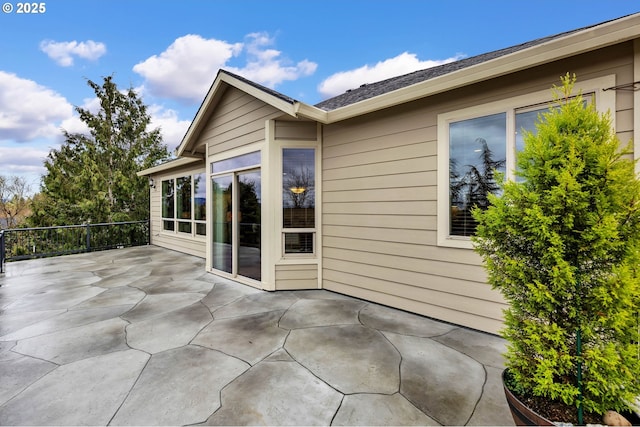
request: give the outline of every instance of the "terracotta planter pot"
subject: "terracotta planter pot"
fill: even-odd
[[[504,378],[506,370],[502,374],[503,387],[506,399],[510,409],[513,418],[516,425],[521,426],[553,426],[554,424],[547,419],[539,415],[524,404],[507,388]]]

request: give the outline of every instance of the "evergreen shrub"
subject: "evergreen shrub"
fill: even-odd
[[[508,304],[502,336],[507,340],[506,366],[513,380],[515,391],[579,406],[581,400],[585,411],[602,414],[608,410],[625,411],[640,393],[640,367],[638,343],[640,244],[640,183],[635,174],[630,145],[622,147],[612,128],[610,114],[598,114],[594,104],[585,102],[581,94],[572,95],[576,77],[566,74],[560,87],[553,86],[554,101],[548,112],[539,115],[535,133],[526,134],[524,150],[517,154],[518,182],[500,179],[501,195],[489,195],[490,205],[486,210],[474,209],[474,216],[479,225],[473,241],[476,251],[482,256],[490,285],[501,292]],[[578,351],[578,330],[581,338],[581,352]],[[582,371],[579,385],[578,368]]]

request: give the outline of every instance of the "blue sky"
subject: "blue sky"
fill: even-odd
[[[237,0],[51,0],[43,2],[44,13],[18,14],[19,1],[0,0],[4,12],[0,12],[0,175],[24,175],[37,192],[46,154],[63,142],[61,128],[74,133],[86,131],[73,107],[97,108],[92,90],[86,84],[87,79],[100,83],[103,76],[112,75],[120,88],[135,87],[149,108],[155,126],[160,126],[166,143],[173,150],[180,141],[219,68],[225,68],[299,100],[312,104],[362,84],[398,75],[612,19],[640,11],[638,0],[481,0],[337,0],[259,1]]]

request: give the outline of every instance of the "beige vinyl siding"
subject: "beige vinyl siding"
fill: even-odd
[[[323,248],[322,283],[324,288],[385,304],[446,321],[494,333],[502,327],[502,310],[506,307],[499,293],[486,284],[486,275],[479,258],[472,250],[437,246],[437,114],[549,89],[568,71],[577,74],[579,81],[615,74],[617,84],[630,83],[632,78],[632,44],[627,43],[519,73],[323,127]],[[615,119],[619,136],[625,144],[633,130],[632,97],[617,92]]]
[[[150,176],[154,179],[155,187],[150,189],[150,207],[151,229],[151,244],[185,253],[199,257],[205,258],[206,244],[206,236],[189,236],[182,233],[174,233],[163,230],[162,223],[162,181],[168,179],[176,177],[191,175],[204,172],[204,160],[202,163],[166,171]]]
[[[291,264],[289,265],[276,265],[275,269],[276,290],[291,290],[316,289],[319,287],[318,280],[318,264]]]
[[[207,144],[209,156],[265,140],[265,121],[280,116],[281,112],[275,108],[235,88],[229,88],[222,96],[213,116],[209,120],[207,125],[199,137],[197,145]]]
[[[274,135],[276,140],[287,140],[310,141],[316,141],[317,137],[317,123],[315,122],[294,121],[286,120],[277,120],[275,122]]]

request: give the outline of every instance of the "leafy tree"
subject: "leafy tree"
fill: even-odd
[[[0,228],[13,228],[18,226],[24,219],[25,214],[28,212],[30,203],[28,196],[30,188],[25,178],[17,176],[6,176],[0,175],[0,216],[2,220],[0,223]]]
[[[554,108],[542,115],[537,124],[537,134],[526,134],[524,151],[518,154],[518,174],[523,182],[504,182],[502,196],[488,195],[491,205],[487,210],[475,209],[474,214],[479,223],[474,242],[486,265],[490,284],[501,291],[510,306],[506,309],[503,336],[508,340],[507,365],[518,392],[559,401],[601,414],[610,409],[622,411],[640,394],[640,362],[638,358],[638,321],[640,297],[640,183],[636,176],[628,145],[623,151],[612,127],[609,114],[600,115],[592,104],[586,105],[581,96],[571,96],[576,77],[566,75],[561,88],[555,88],[556,100]]]
[[[43,178],[42,196],[34,206],[34,211],[30,219],[33,225],[59,225],[90,222],[105,222],[148,219],[149,194],[146,178],[135,175],[137,171],[153,166],[169,158],[168,150],[162,143],[159,129],[149,130],[150,118],[142,101],[131,87],[125,92],[120,92],[110,76],[105,78],[101,86],[89,79],[88,84],[94,91],[100,103],[100,110],[96,113],[76,106],[77,113],[90,130],[90,135],[64,131],[65,141],[59,150],[52,150],[45,161],[47,172]]]

